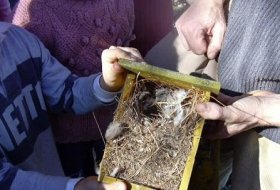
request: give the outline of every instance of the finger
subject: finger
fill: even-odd
[[[209,59],[215,59],[220,50],[222,45],[223,40],[226,27],[225,24],[218,23],[216,24],[215,24],[211,31],[212,37],[209,44],[207,51],[207,55]]]
[[[201,115],[204,119],[215,120],[220,120],[230,122],[237,121],[241,116],[239,115],[243,113],[241,112],[233,107],[234,106],[227,106],[223,107],[215,103],[209,102],[207,103],[197,104],[196,107],[196,109],[199,115]]]
[[[223,139],[228,138],[237,134],[244,130],[243,129],[245,128],[245,124],[237,124],[225,126],[223,121],[220,121],[219,125],[216,126],[215,129],[213,129],[206,134],[208,139],[214,140],[217,139]]]
[[[116,49],[118,47],[114,46],[110,46],[109,49]]]
[[[112,46],[108,49],[105,49],[102,53],[101,58],[106,61],[112,63],[118,60],[119,59],[123,58],[125,59],[129,59],[131,57],[131,53],[129,52],[127,52],[119,48]]]
[[[208,103],[204,103],[198,104],[196,106],[196,110],[200,116],[201,115],[204,119],[215,120],[220,120],[220,119],[222,116],[223,112],[222,107],[215,103],[209,102]]]
[[[221,113],[219,116],[211,117],[214,118],[220,119],[220,121],[206,121],[203,133],[203,137],[204,137],[211,140],[228,138],[238,133],[243,129],[241,128],[245,128],[245,125],[242,124],[234,125],[233,124],[225,126],[225,122],[223,121],[222,120],[223,117]],[[210,110],[206,110],[210,112],[212,111]]]
[[[116,72],[122,72],[125,70],[118,64],[118,60],[122,58],[125,59],[131,59],[131,55],[130,53],[123,50],[119,48],[112,48],[111,46],[111,49],[107,49],[102,52],[101,59],[102,57],[102,62],[109,63],[109,64],[113,64],[113,68],[115,71]]]
[[[240,133],[251,129],[254,128],[254,122],[250,122],[252,123],[238,123],[229,125],[224,127],[226,129],[226,133],[228,134],[224,135],[220,135],[222,139],[223,138],[226,138],[236,135]]]
[[[104,186],[105,190],[127,190],[127,185],[126,187],[125,183],[121,182],[114,182],[116,183],[108,184],[104,184]]]
[[[246,129],[246,124],[238,123],[239,124],[235,124],[229,125],[225,127],[227,131],[228,135],[228,137],[233,136],[243,131],[244,131],[245,127]]]
[[[137,59],[134,61],[144,61],[144,60],[141,55],[141,54],[138,49],[129,47],[117,47],[127,52],[132,54],[132,58],[131,56],[132,59]]]
[[[188,50],[190,50],[196,54],[200,55],[206,53],[207,49],[207,45],[206,38],[205,38],[207,33],[200,24],[196,23],[191,23],[187,24],[181,21],[181,17],[183,18],[184,15],[182,15],[177,21],[175,24],[175,26],[178,32],[179,36],[180,39],[184,47]]]
[[[207,48],[208,44],[206,40],[206,37],[207,33],[204,29],[200,28],[202,29],[198,29],[193,32],[190,31],[190,32],[185,35],[186,38],[188,42],[190,49],[196,54],[201,55],[206,53],[207,52]]]

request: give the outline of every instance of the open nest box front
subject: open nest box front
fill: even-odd
[[[108,131],[113,131],[114,136],[107,138],[107,142],[102,162],[101,163],[99,180],[106,183],[111,183],[115,181],[122,180],[130,184],[132,190],[162,189],[163,190],[186,190],[188,187],[202,130],[205,121],[197,115],[194,107],[198,103],[209,101],[211,92],[215,93],[219,92],[220,86],[217,82],[199,78],[160,68],[143,63],[139,63],[126,60],[121,60],[119,64],[131,72],[127,76],[126,82],[112,124],[109,126]]]

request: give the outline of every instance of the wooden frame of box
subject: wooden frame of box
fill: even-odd
[[[122,102],[128,100],[131,96],[138,76],[142,77],[149,80],[156,81],[167,84],[171,84],[183,89],[197,88],[202,89],[205,93],[204,98],[209,101],[211,92],[217,94],[219,93],[220,88],[220,84],[217,82],[209,80],[199,78],[168,70],[160,68],[146,64],[134,62],[127,60],[121,60],[120,65],[131,72],[127,76],[123,92],[120,99],[116,113],[113,120],[120,120],[124,112],[124,108]],[[195,157],[198,147],[202,130],[203,128],[204,122],[203,118],[197,122],[192,140],[192,147],[190,155],[187,157],[182,179],[181,181],[179,190],[186,190],[188,187],[195,159]],[[105,169],[101,161],[101,172],[99,176],[99,181],[107,183],[111,183],[116,181],[123,180],[105,175]],[[132,190],[144,190],[155,189],[139,184],[133,183],[125,181],[130,184]],[[104,157],[106,158],[107,151],[105,147]]]

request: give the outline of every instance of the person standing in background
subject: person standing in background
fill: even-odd
[[[234,150],[231,185],[232,183],[232,189],[264,189],[266,190],[279,189],[280,151],[280,122],[278,114],[280,109],[280,76],[279,72],[280,68],[280,34],[279,30],[280,26],[280,15],[279,17],[280,3],[278,0],[268,0],[264,1],[260,0],[232,0],[230,7],[230,11],[227,24],[225,21],[224,6],[225,0],[196,0],[190,7],[179,19],[176,24],[177,29],[186,48],[191,50],[197,54],[206,54],[211,59],[219,58],[218,76],[223,88],[229,91],[237,92],[245,95],[232,97],[220,96],[220,101],[226,105],[224,107],[216,103],[199,104],[196,109],[203,118],[207,119],[220,121],[221,125],[214,127],[209,137],[214,138],[227,138],[232,137],[234,144]]]

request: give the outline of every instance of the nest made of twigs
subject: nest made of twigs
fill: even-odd
[[[192,88],[187,90],[145,79],[141,79],[136,82],[134,91],[130,99],[120,102],[124,108],[124,113],[120,121],[114,121],[122,131],[120,135],[114,139],[107,141],[106,150],[102,163],[102,167],[106,175],[127,180],[127,181],[159,189],[173,190],[178,190],[182,179],[183,173],[187,159],[190,154],[192,147],[193,132],[198,121],[199,117],[195,111],[194,107],[196,103],[204,102],[205,92],[196,88]]]

